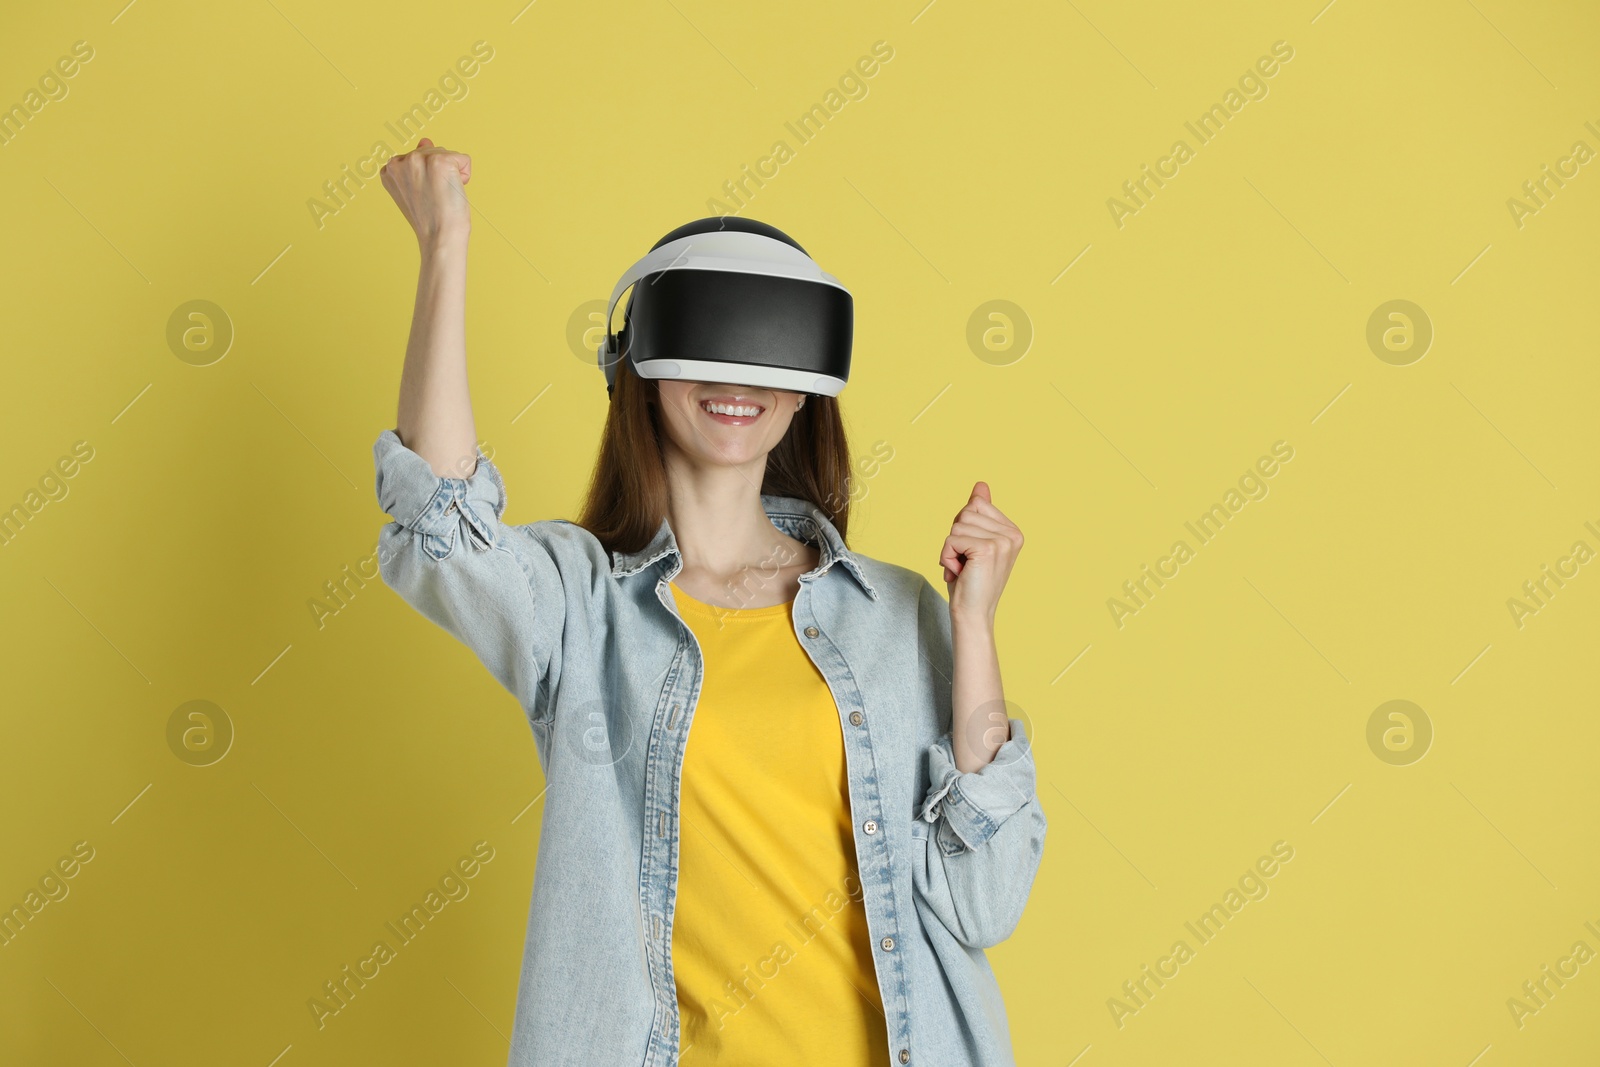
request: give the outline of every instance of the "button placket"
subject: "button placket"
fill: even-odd
[[[842,662],[832,644],[818,640],[823,634],[814,622],[803,626],[799,631],[811,644],[808,650],[838,703],[851,708],[845,718],[852,727],[864,728],[865,716],[860,693],[847,663]],[[909,1021],[908,989],[903,954],[895,954],[880,963],[880,986],[885,994],[886,1009],[891,998],[899,1002],[898,1018],[891,1028],[902,1041],[909,1035],[903,1032]],[[891,914],[880,916],[885,925],[892,926],[896,892],[891,880],[863,871],[864,903],[871,919],[879,906],[888,907]],[[882,799],[877,793],[874,778],[869,774],[867,780],[851,778],[851,802],[856,811],[882,811]],[[851,769],[857,772],[873,767],[874,759],[870,737],[864,731],[846,747]],[[868,818],[859,823],[862,833],[875,836],[881,825],[876,818]],[[877,943],[883,953],[895,953],[896,938],[885,934]],[[897,1051],[901,1062],[909,1062],[909,1048],[902,1048]],[[887,897],[886,904],[874,906],[879,895]],[[796,622],[805,619],[796,604]],[[803,586],[802,595],[811,591]]]

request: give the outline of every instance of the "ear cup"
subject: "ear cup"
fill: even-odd
[[[631,291],[624,307],[623,326],[613,334],[609,333],[602,347],[601,362],[607,382],[608,396],[613,392],[618,363],[628,356],[630,338],[629,322],[633,307],[633,295]]]

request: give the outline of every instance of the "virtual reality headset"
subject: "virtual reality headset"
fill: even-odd
[[[733,215],[693,221],[668,233],[618,280],[606,308],[607,335],[596,352],[610,392],[614,389],[618,362],[626,358],[640,378],[683,379],[836,396],[848,381],[853,335],[853,302],[850,292],[833,276],[823,271],[796,241],[772,226]],[[615,306],[631,285],[622,328],[613,335],[610,326]]]

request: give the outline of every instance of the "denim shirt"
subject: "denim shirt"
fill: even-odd
[[[678,867],[680,774],[704,672],[699,643],[679,615],[669,585],[683,563],[667,520],[640,552],[608,554],[588,530],[562,519],[505,525],[506,491],[499,471],[481,452],[469,479],[440,477],[390,429],[374,445],[377,496],[392,521],[379,534],[382,581],[429,619],[470,647],[527,714],[547,785],[509,1058],[512,1067],[672,1067],[678,1059],[679,1025],[671,949]],[[984,950],[1012,934],[1040,864],[1046,826],[1023,720],[1009,718],[1010,736],[980,771],[958,772],[952,752],[952,646],[948,602],[920,573],[850,551],[823,512],[806,500],[763,494],[760,503],[776,528],[818,547],[820,562],[801,578],[791,612],[796,636],[832,692],[840,715],[859,887],[888,1034],[883,1063],[954,1067],[1014,1064],[1005,1006]],[[748,999],[786,980],[751,965],[729,977]],[[840,906],[818,900],[813,922]]]

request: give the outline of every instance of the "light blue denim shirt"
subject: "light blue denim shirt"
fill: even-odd
[[[499,471],[482,453],[470,479],[442,478],[389,429],[374,444],[377,496],[392,521],[379,534],[382,580],[421,613],[467,645],[523,708],[531,726],[547,787],[509,1060],[512,1067],[671,1067],[678,1059],[679,1025],[671,949],[678,867],[680,774],[703,676],[700,645],[679,615],[669,585],[683,564],[668,522],[640,552],[607,554],[592,533],[564,519],[505,525],[506,491]],[[850,551],[822,510],[801,499],[763,495],[762,505],[775,527],[820,549],[819,565],[802,576],[791,614],[797,637],[832,692],[840,714],[860,890],[888,1034],[885,1064],[988,1067],[1014,1063],[1004,1003],[983,949],[1009,937],[1019,921],[1042,856],[1046,826],[1024,723],[1017,718],[991,764],[961,774],[952,757],[952,648],[948,602],[921,574]],[[763,979],[749,969],[729,977],[755,996]]]

